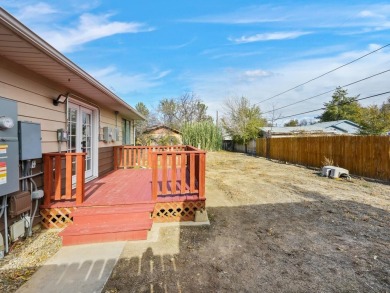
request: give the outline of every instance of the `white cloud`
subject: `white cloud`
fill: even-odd
[[[197,38],[195,37],[190,40],[184,43],[176,45],[168,46],[162,48],[162,49],[171,50],[177,50],[188,46],[195,42]]]
[[[264,5],[262,6],[254,6],[244,7],[236,11],[230,12],[223,14],[202,16],[181,20],[182,22],[199,23],[227,24],[249,24],[264,23],[277,22],[281,21],[285,18],[280,16],[283,14],[274,13],[275,10],[279,9],[268,5]]]
[[[42,2],[40,2],[32,5],[21,6],[16,16],[19,20],[23,22],[40,21],[50,15],[56,14],[60,12],[49,4]]]
[[[256,70],[248,70],[244,72],[244,75],[250,78],[264,77],[269,76],[273,73],[263,70],[259,69],[254,69]]]
[[[360,17],[365,18],[369,17],[373,17],[377,16],[377,14],[373,12],[368,10],[363,10],[365,11],[360,11],[357,16]]]
[[[127,94],[141,91],[159,86],[162,83],[162,79],[170,74],[172,72],[170,70],[160,71],[155,70],[149,73],[123,73],[118,70],[115,66],[108,66],[108,67],[90,70],[87,71],[95,78],[101,82],[106,86],[115,92],[119,94]]]
[[[290,39],[294,39],[304,35],[310,34],[310,32],[295,31],[293,32],[279,32],[267,33],[259,34],[248,36],[242,36],[238,38],[227,38],[231,41],[238,44],[257,42],[264,41],[281,40]]]
[[[48,29],[40,31],[39,34],[52,45],[61,52],[71,52],[78,48],[82,45],[89,42],[106,37],[118,34],[129,33],[135,33],[152,31],[154,29],[146,26],[145,24],[136,22],[126,22],[110,21],[111,14],[100,15],[96,15],[85,13],[80,16],[77,26],[73,28],[68,26],[57,30]]]

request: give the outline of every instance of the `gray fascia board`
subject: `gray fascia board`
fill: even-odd
[[[82,69],[70,60],[49,44],[40,37],[2,8],[0,6],[0,20],[2,23],[21,37],[26,40],[32,45],[65,67],[70,70],[106,95],[110,97],[114,100],[118,102],[126,108],[131,111],[142,120],[146,120],[146,118],[132,107],[112,92]]]

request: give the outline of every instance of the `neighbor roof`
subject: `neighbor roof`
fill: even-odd
[[[102,105],[119,112],[123,117],[131,119],[145,119],[145,117],[139,113],[115,94],[67,58],[41,38],[0,7],[0,55],[37,73],[73,91],[77,94],[90,98]]]
[[[305,132],[314,133],[324,132],[325,133],[333,133],[340,134],[345,133],[352,134],[356,134],[360,131],[360,126],[352,121],[346,120],[336,120],[338,121],[322,122],[311,125],[291,127],[263,127],[259,130],[266,132],[270,131],[274,134],[281,134]]]
[[[171,131],[178,134],[181,134],[181,132],[177,130],[164,125],[154,125],[156,126],[152,126],[148,128],[144,131],[144,133],[148,133],[153,131],[156,130],[161,129],[163,128]]]

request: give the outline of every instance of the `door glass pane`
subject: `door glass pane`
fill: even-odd
[[[129,145],[130,143],[130,122],[126,120],[126,144]]]
[[[125,136],[126,130],[126,120],[124,119],[122,119],[122,144],[125,145],[126,145],[126,134]]]
[[[91,170],[92,168],[92,157],[91,150],[92,152],[91,143],[92,130],[91,126],[92,118],[91,113],[89,113],[82,111],[82,132],[81,151],[85,153],[86,153],[86,171]]]
[[[68,148],[68,152],[82,152],[86,153],[85,160],[85,165],[86,177],[92,176],[93,162],[93,150],[92,143],[93,145],[92,130],[93,120],[92,111],[81,106],[73,104],[70,104],[68,110],[68,142],[67,144]],[[76,167],[76,163],[74,159],[72,162],[73,167],[72,170],[72,175],[75,175]]]
[[[78,110],[75,108],[69,108],[68,115],[68,140],[67,144],[68,152],[76,152],[76,137],[77,131],[76,127],[77,123],[77,118]]]

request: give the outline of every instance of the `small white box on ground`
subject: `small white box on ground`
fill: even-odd
[[[322,176],[326,177],[330,177],[331,171],[331,170],[336,167],[333,166],[324,166],[322,169]]]
[[[343,176],[344,176],[348,177],[349,175],[349,171],[346,169],[338,167],[335,167],[331,170],[330,177],[335,178],[339,178]]]

